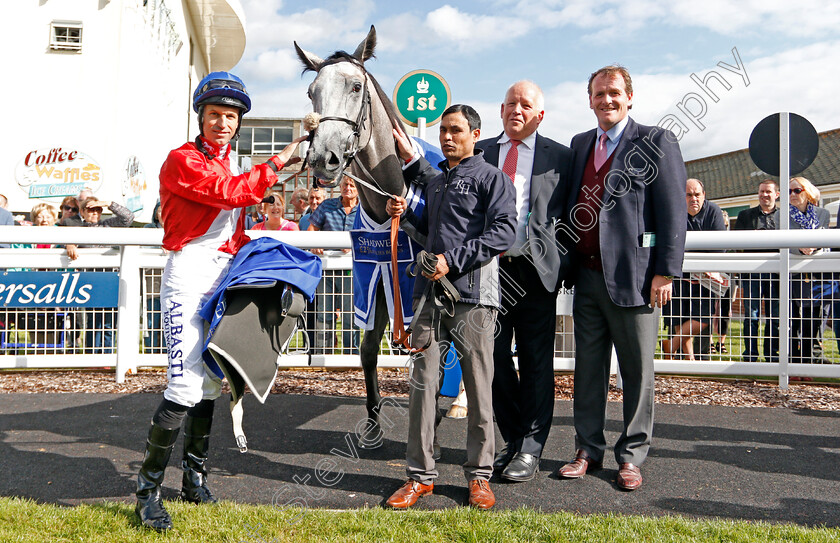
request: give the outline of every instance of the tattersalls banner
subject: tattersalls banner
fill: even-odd
[[[4,307],[24,308],[47,307],[65,308],[70,307],[101,308],[118,307],[119,291],[119,275],[113,272],[23,272],[5,272],[0,275],[0,305]]]

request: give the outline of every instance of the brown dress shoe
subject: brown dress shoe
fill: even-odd
[[[492,508],[495,503],[495,498],[494,494],[490,488],[488,481],[481,479],[474,479],[469,482],[469,505],[482,510],[486,510]]]
[[[410,479],[405,483],[387,500],[386,504],[395,509],[405,509],[414,505],[419,497],[432,493],[434,485],[433,483],[426,485],[414,480]]]
[[[631,463],[621,463],[619,469],[618,475],[616,481],[619,488],[630,491],[638,489],[642,484],[643,481],[639,467]]]
[[[562,478],[569,478],[573,479],[583,477],[589,471],[595,470],[600,468],[602,464],[593,460],[586,451],[582,449],[578,449],[572,462],[566,464],[559,469],[557,475]]]

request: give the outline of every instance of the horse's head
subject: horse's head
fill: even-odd
[[[335,186],[341,179],[342,174],[360,148],[370,136],[371,126],[370,118],[371,96],[368,76],[363,63],[373,56],[376,40],[375,28],[371,26],[370,32],[352,55],[342,52],[336,53],[325,60],[300,48],[295,41],[295,48],[306,70],[316,71],[317,75],[307,91],[314,109],[320,118],[311,140],[308,156],[308,163],[316,178],[316,182],[326,187]]]

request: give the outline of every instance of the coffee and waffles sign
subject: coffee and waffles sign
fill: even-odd
[[[47,149],[32,149],[19,159],[15,172],[15,179],[20,189],[27,193],[28,198],[52,198],[77,195],[81,189],[86,187],[96,191],[101,187],[103,180],[101,167],[94,159],[77,149],[73,148],[54,147]]]
[[[396,86],[393,95],[393,100],[399,114],[403,121],[412,126],[418,126],[418,118],[425,118],[426,125],[433,125],[439,121],[444,110],[451,104],[451,93],[447,83],[439,74],[429,70],[415,70],[403,76]]]

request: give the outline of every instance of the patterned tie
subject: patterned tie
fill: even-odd
[[[599,142],[596,146],[594,160],[594,164],[596,172],[599,171],[608,158],[606,143],[608,137],[605,131],[600,137]]]
[[[521,144],[521,140],[510,139],[512,145],[507,154],[502,168],[502,172],[509,176],[512,182],[514,181],[516,172],[518,156],[518,145]]]

